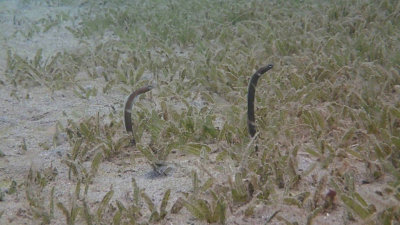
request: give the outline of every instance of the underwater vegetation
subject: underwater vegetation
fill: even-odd
[[[68,177],[60,178],[55,169],[30,170],[25,183],[10,187],[6,193],[1,192],[0,197],[14,194],[13,188],[24,192],[33,220],[50,225],[55,219],[55,213],[62,215],[66,224],[138,224],[161,223],[178,215],[187,215],[205,223],[229,223],[246,220],[267,223],[277,221],[288,224],[321,224],[320,219],[328,213],[334,214],[338,223],[389,224],[400,219],[400,2],[393,0],[282,1],[278,0],[224,1],[144,0],[72,1],[46,1],[50,5],[81,7],[77,17],[58,16],[38,21],[29,35],[43,34],[59,26],[69,31],[84,46],[79,49],[60,50],[46,57],[40,48],[33,58],[20,56],[17,49],[8,48],[5,75],[0,85],[12,84],[16,92],[36,87],[45,87],[51,92],[73,88],[74,97],[87,101],[98,94],[127,96],[134,90],[150,85],[155,88],[137,97],[130,120],[134,127],[132,135],[126,134],[123,124],[123,98],[119,103],[121,108],[111,112],[102,112],[60,125],[58,131],[66,134],[70,148],[59,165],[68,168]],[[128,154],[133,158],[143,158],[162,177],[169,177],[174,170],[170,164],[172,152],[193,156],[201,163],[200,169],[189,174],[192,184],[188,193],[178,193],[169,189],[164,192],[161,202],[154,201],[132,177],[129,202],[113,198],[115,191],[112,186],[99,202],[90,202],[89,196],[103,162],[114,162],[119,155]],[[259,80],[255,97],[256,130],[249,137],[247,118],[247,92],[251,74],[269,62],[275,66]],[[75,187],[72,197],[66,202],[55,200],[57,179],[68,179]],[[79,73],[86,73],[86,81],[97,81],[96,85],[84,87]],[[286,209],[302,213],[288,218]],[[24,4],[40,4],[35,1],[24,0]],[[136,146],[131,145],[133,135]],[[64,26],[64,21],[73,21]]]

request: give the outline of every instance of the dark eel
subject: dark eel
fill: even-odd
[[[273,68],[273,64],[266,65],[268,66],[263,67],[258,70],[253,74],[249,83],[248,90],[248,111],[247,116],[248,114],[248,120],[247,122],[248,126],[248,130],[251,137],[254,137],[256,133],[255,114],[254,110],[255,90],[258,80],[262,74],[266,73],[269,70]]]
[[[149,91],[154,87],[150,85],[143,87],[136,90],[131,93],[128,97],[125,103],[124,112],[124,121],[125,127],[127,132],[132,134],[132,138],[131,142],[134,146],[136,143],[133,133],[133,127],[131,119],[131,113],[133,104],[133,100],[139,95],[145,93]]]

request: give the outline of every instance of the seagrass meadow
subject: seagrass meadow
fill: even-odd
[[[400,224],[400,2],[395,0],[204,0],[200,1],[166,0],[1,0],[0,8],[0,224],[291,224]],[[255,98],[256,135],[251,139],[247,127],[247,95],[249,78],[257,69],[272,63],[274,67],[258,80]],[[154,88],[136,98],[132,111],[133,134],[127,134],[124,125],[124,106],[126,98],[131,92],[148,85]],[[130,143],[134,136],[137,145]]]

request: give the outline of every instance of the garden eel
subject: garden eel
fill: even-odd
[[[248,90],[248,122],[247,120],[249,134],[252,138],[256,135],[255,115],[254,110],[255,90],[258,80],[262,74],[266,73],[266,72],[274,67],[270,64],[264,67],[263,67],[258,70],[253,74],[249,83]],[[125,103],[124,112],[124,121],[125,127],[127,132],[133,134],[133,128],[131,118],[131,113],[133,104],[133,100],[139,95],[147,92],[151,90],[154,86],[149,85],[138,89],[132,92],[128,97]],[[133,144],[137,144],[133,136],[131,141]]]
[[[248,126],[248,131],[250,135],[253,139],[254,135],[255,137],[256,131],[255,117],[254,106],[255,94],[255,90],[258,80],[262,74],[266,73],[269,70],[273,68],[273,64],[266,65],[268,66],[263,67],[258,70],[253,74],[249,83],[248,90],[248,110],[247,114],[248,118],[247,122]]]
[[[131,115],[133,103],[134,99],[139,95],[147,92],[154,88],[150,85],[146,86],[145,86],[134,91],[129,95],[125,103],[124,110],[124,121],[125,127],[127,132],[132,134],[132,138],[131,143],[136,146],[136,142],[133,133],[133,127],[131,119]]]

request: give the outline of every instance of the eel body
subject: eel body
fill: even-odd
[[[248,131],[251,137],[254,137],[256,133],[255,114],[254,106],[255,96],[255,91],[257,84],[258,80],[262,74],[266,73],[269,70],[273,68],[273,64],[267,64],[269,65],[263,67],[258,70],[253,74],[249,83],[248,90],[248,110],[247,114],[248,118],[247,122],[248,126]]]
[[[135,98],[139,95],[145,93],[149,91],[154,87],[150,85],[143,87],[136,90],[131,93],[127,98],[124,109],[124,124],[127,132],[133,135],[133,127],[131,119],[131,115],[133,103]],[[133,136],[131,141],[133,144],[137,144]]]

